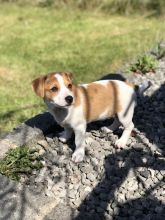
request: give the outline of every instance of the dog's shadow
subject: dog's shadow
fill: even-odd
[[[153,163],[149,162],[145,163],[142,158],[142,155],[152,159],[152,155],[149,151],[146,152],[141,148],[134,149],[123,150],[114,154],[110,154],[105,158],[104,163],[105,172],[102,179],[95,187],[89,195],[84,199],[79,207],[78,206],[79,214],[73,219],[78,220],[90,220],[101,219],[99,220],[110,219],[106,216],[113,216],[112,220],[113,219],[121,219],[121,217],[129,219],[134,219],[137,213],[137,219],[144,219],[146,215],[151,214],[153,215],[156,214],[155,209],[157,206],[158,212],[157,217],[164,215],[165,207],[152,193],[156,189],[161,185],[165,182],[163,177],[159,180],[154,185],[144,189],[144,194],[139,198],[137,200],[135,195],[135,199],[129,200],[125,202],[119,202],[116,198],[116,193],[126,179],[131,168],[133,170],[137,183],[143,185],[145,184],[141,178],[139,178],[138,168],[142,167],[147,170],[148,168],[161,171],[164,170],[165,163],[163,159],[155,158]],[[129,196],[129,191],[134,192],[130,189],[126,190],[122,192],[122,197]],[[119,159],[126,164],[122,167],[119,166]],[[107,206],[111,203],[110,207]],[[152,219],[158,219],[153,217]],[[153,207],[153,210],[150,208]]]

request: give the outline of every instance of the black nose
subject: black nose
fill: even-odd
[[[65,97],[66,102],[69,104],[71,104],[73,101],[73,97],[72,96],[69,96]]]

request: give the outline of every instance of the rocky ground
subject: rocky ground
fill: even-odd
[[[135,75],[129,79],[138,84],[149,79],[153,85],[146,91],[143,98],[138,97],[134,118],[135,128],[127,146],[123,149],[117,149],[114,145],[115,140],[121,135],[122,127],[113,134],[107,134],[101,131],[101,127],[112,122],[111,120],[102,122],[93,123],[88,126],[86,141],[86,156],[84,162],[76,164],[71,161],[71,157],[74,147],[74,141],[72,140],[67,144],[62,144],[58,139],[59,127],[45,135],[44,139],[40,140],[37,144],[44,166],[39,172],[34,172],[30,178],[22,177],[21,182],[21,186],[25,185],[32,194],[38,196],[38,207],[40,203],[40,195],[44,195],[45,201],[42,211],[38,212],[36,216],[31,216],[31,219],[57,220],[82,219],[108,220],[112,219],[139,220],[165,220],[165,121],[165,60],[161,60],[157,69],[156,73],[149,73],[144,76],[139,75]],[[51,199],[52,203],[46,203],[47,198]],[[37,207],[37,203],[33,206]]]

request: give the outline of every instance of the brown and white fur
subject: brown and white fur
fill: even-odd
[[[64,131],[60,135],[60,141],[65,142],[71,137],[73,130],[75,134],[75,142],[76,148],[72,156],[72,160],[75,162],[80,162],[83,160],[85,152],[85,143],[84,145],[87,123],[98,120],[101,120],[115,116],[114,122],[108,127],[103,129],[108,132],[116,130],[121,123],[124,128],[122,135],[116,142],[116,147],[123,147],[126,145],[131,132],[134,127],[132,120],[136,101],[136,96],[134,88],[131,84],[117,80],[102,80],[94,82],[88,84],[74,85],[72,83],[72,74],[68,73],[51,73],[47,75],[36,79],[32,83],[33,88],[35,92],[38,96],[42,97],[47,105],[50,112],[53,116],[57,123],[64,127]]]

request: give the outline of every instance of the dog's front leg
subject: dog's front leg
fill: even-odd
[[[75,142],[76,148],[72,156],[72,160],[77,163],[78,162],[84,161],[83,160],[85,153],[85,136],[86,128],[86,124],[82,124],[80,125],[75,128],[74,127],[75,137]]]

